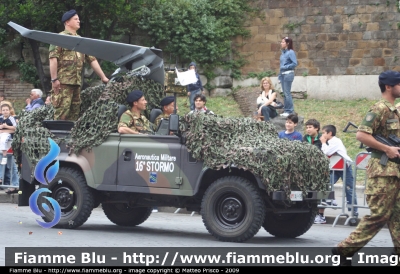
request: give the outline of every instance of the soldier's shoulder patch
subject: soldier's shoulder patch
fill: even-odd
[[[376,116],[376,114],[374,113],[367,113],[367,115],[365,117],[365,121],[369,122],[373,120]]]
[[[51,44],[49,47],[49,50],[50,52],[55,50],[56,46]]]
[[[373,122],[377,116],[377,114],[373,112],[368,112],[361,123],[361,125],[368,126],[366,127],[371,127]]]

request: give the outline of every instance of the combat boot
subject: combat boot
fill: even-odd
[[[352,264],[351,258],[350,260],[346,259],[350,257],[351,256],[345,256],[341,254],[338,247],[333,247],[331,251],[333,255],[339,255],[340,257],[340,262],[339,266],[352,266],[351,262]]]

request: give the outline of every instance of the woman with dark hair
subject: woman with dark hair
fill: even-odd
[[[281,114],[281,116],[287,117],[289,114],[294,113],[294,109],[293,100],[291,94],[291,89],[292,83],[294,79],[294,68],[298,65],[297,60],[295,53],[293,49],[293,43],[292,39],[288,37],[284,37],[281,42],[281,46],[280,67],[280,73],[277,79],[280,81],[284,95],[284,113]]]

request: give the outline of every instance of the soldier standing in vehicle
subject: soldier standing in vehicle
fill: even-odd
[[[143,134],[142,132],[150,131],[150,122],[142,113],[146,108],[147,104],[143,92],[139,90],[136,90],[129,93],[127,97],[127,101],[131,109],[124,112],[121,117],[118,126],[118,132],[122,134]]]
[[[367,203],[370,209],[370,215],[365,215],[361,220],[356,229],[345,239],[332,249],[332,253],[336,255],[340,255],[341,265],[351,265],[351,261],[346,259],[346,257],[351,257],[360,249],[364,246],[387,224],[390,232],[393,244],[395,248],[394,253],[400,256],[400,176],[399,165],[393,161],[399,160],[400,154],[397,147],[391,147],[376,141],[373,135],[380,135],[386,138],[391,134],[400,137],[399,111],[394,106],[395,99],[400,98],[400,73],[396,71],[385,71],[379,75],[379,86],[381,90],[382,96],[381,100],[371,107],[358,129],[356,136],[357,140],[369,147],[373,149],[368,165],[367,170],[368,179],[365,191]],[[380,157],[385,154],[390,159],[385,166],[380,163]]]
[[[80,106],[81,102],[80,95],[80,91],[82,84],[82,72],[84,65],[84,61],[88,62],[97,75],[100,77],[103,83],[107,83],[109,80],[105,75],[95,57],[87,55],[74,51],[59,47],[59,46],[50,45],[49,52],[49,60],[52,88],[52,94],[51,98],[55,111],[54,120],[69,120],[74,121],[78,119],[80,111]],[[65,27],[64,31],[59,34],[70,35],[79,37],[77,31],[80,27],[80,20],[75,10],[70,10],[63,15],[61,20]]]
[[[158,116],[155,120],[154,122],[156,129],[160,123],[161,119],[169,119],[169,116],[174,113],[175,96],[168,96],[164,98],[163,98],[160,103],[163,113]],[[178,110],[178,106],[176,106],[176,110]]]

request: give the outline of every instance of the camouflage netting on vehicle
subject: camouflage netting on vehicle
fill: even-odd
[[[272,123],[258,122],[250,118],[224,118],[212,115],[196,114],[188,114],[181,118],[180,130],[186,137],[186,144],[195,159],[204,161],[207,166],[213,169],[229,168],[233,165],[246,170],[250,170],[261,178],[269,191],[284,190],[289,196],[290,190],[301,190],[305,195],[307,189],[323,191],[329,183],[329,159],[316,147],[307,143],[280,139]]]
[[[20,164],[19,152],[22,151],[32,160],[33,167],[44,156],[48,153],[50,148],[48,138],[49,136],[57,143],[66,142],[70,149],[70,153],[79,154],[82,149],[90,149],[103,143],[111,132],[116,132],[118,123],[117,119],[118,105],[125,105],[129,110],[130,108],[126,101],[127,94],[133,90],[137,89],[142,90],[148,103],[147,108],[144,114],[148,117],[152,108],[160,108],[159,102],[165,95],[163,86],[152,80],[144,79],[140,77],[124,75],[106,85],[87,88],[81,92],[81,100],[82,100],[80,117],[72,128],[69,140],[63,140],[54,135],[41,123],[45,120],[53,120],[54,114],[54,110],[52,106],[48,106],[36,109],[30,112],[23,111],[20,115],[18,125],[13,140],[12,146],[16,161]]]
[[[52,120],[54,116],[54,108],[50,105],[46,105],[45,107],[37,108],[30,112],[26,112],[24,111],[19,114],[18,120],[18,125],[14,134],[12,145],[12,150],[13,148],[15,158],[19,167],[20,161],[20,151],[22,151],[28,155],[32,159],[36,159],[35,164],[39,159],[47,154],[50,149],[50,145],[48,141],[49,137],[59,144],[62,140],[53,135],[47,128],[43,127],[42,121],[47,120]]]

